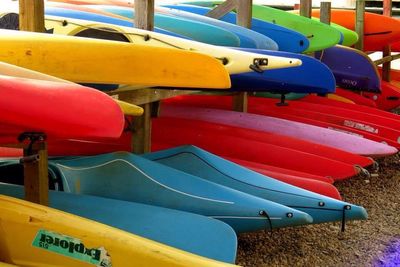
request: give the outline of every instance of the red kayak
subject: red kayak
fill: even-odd
[[[394,80],[390,82],[381,81],[381,94],[363,92],[362,95],[367,98],[375,102],[378,108],[384,110],[388,111],[396,108],[400,106],[400,85],[398,81]]]
[[[227,159],[240,165],[267,176],[298,187],[320,194],[334,198],[340,200],[341,198],[340,194],[335,186],[330,183],[323,181],[296,176],[273,172],[270,171],[264,167],[265,165],[259,163],[249,162],[237,159],[227,158]]]
[[[335,91],[335,94],[339,96],[344,97],[354,102],[356,105],[352,106],[357,109],[357,107],[355,106],[359,105],[362,105],[373,108],[377,108],[377,106],[375,102],[355,92],[337,87]],[[326,104],[321,102],[320,100],[313,100],[309,101],[309,96],[308,96],[303,99],[301,99],[302,101],[315,103]],[[329,105],[337,106],[341,106],[342,105],[337,105],[334,103],[329,103]],[[314,96],[310,96],[318,99],[323,97]],[[336,101],[335,102],[343,103],[344,102]],[[330,99],[329,99],[327,100],[332,100]],[[346,103],[344,104],[349,104],[347,103]]]
[[[361,105],[356,105],[337,101],[317,96],[311,95],[304,98],[304,101],[312,103],[321,104],[320,98],[324,98],[324,100],[323,104],[332,105],[330,106],[340,107],[348,110],[357,111],[365,113],[370,114],[388,119],[390,119],[389,118],[393,120],[400,121],[400,116],[394,113],[379,109],[360,104]],[[365,97],[361,95],[362,98],[368,101],[373,101],[373,100],[365,98]],[[376,106],[375,101],[374,104]]]
[[[238,127],[205,121],[184,119],[184,118],[179,119],[173,116],[174,109],[164,105],[162,107],[161,117],[165,119],[178,121],[182,127],[196,127],[223,135],[229,136],[233,136],[261,142],[294,150],[301,151],[306,153],[328,158],[354,165],[365,167],[373,164],[373,160],[370,158],[358,155],[334,148],[299,139],[277,134]],[[167,115],[162,115],[166,113]]]
[[[384,142],[392,146],[399,147],[397,140],[400,135],[400,132],[395,129],[399,124],[399,120],[392,120],[393,116],[389,118],[382,116],[382,111],[374,113],[377,109],[365,107],[363,109],[369,109],[368,114],[358,111],[354,111],[350,109],[344,110],[333,106],[321,105],[297,101],[286,101],[290,104],[287,106],[276,106],[277,99],[249,97],[249,112],[257,114],[265,115],[300,122],[353,134],[379,142]],[[232,96],[188,96],[173,100],[166,101],[170,103],[175,101],[195,106],[205,106],[213,108],[226,109],[230,109],[232,104]],[[394,128],[388,128],[369,121],[370,119],[381,124],[389,125]],[[351,114],[365,120],[356,120],[349,116],[350,112]],[[354,106],[353,104],[343,103],[347,105]],[[337,117],[335,111],[339,114]]]
[[[272,99],[249,99],[250,110],[255,111],[257,113],[273,111],[295,115],[301,114],[302,118],[303,117],[328,123],[347,127],[350,131],[353,129],[359,130],[364,133],[374,134],[383,140],[388,139],[396,142],[400,136],[400,120],[395,120],[370,113],[359,112],[348,109],[339,108],[327,105],[323,105],[298,101],[288,101],[289,105],[287,106],[277,106],[275,101]]]
[[[303,152],[258,141],[250,140],[239,137],[226,135],[207,129],[203,129],[198,122],[192,122],[184,125],[182,120],[162,118],[153,119],[152,137],[155,142],[169,144],[175,146],[189,144],[198,146],[220,156],[230,157],[296,170],[322,176],[330,176],[335,180],[339,180],[348,178],[358,174],[361,170],[357,167],[353,165],[323,157]]]
[[[97,90],[75,84],[71,84],[13,77],[0,75],[0,130],[1,134],[0,139],[1,143],[17,142],[17,137],[24,132],[41,132],[46,134],[50,139],[53,138],[65,139],[70,138],[117,138],[121,135],[124,124],[124,116],[122,111],[116,102],[109,96]]]

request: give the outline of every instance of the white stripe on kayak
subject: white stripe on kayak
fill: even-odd
[[[199,199],[227,204],[234,204],[234,202],[220,200],[201,197],[201,196],[192,195],[172,188],[157,181],[152,178],[139,168],[129,162],[125,160],[119,159],[115,159],[98,165],[88,167],[84,167],[76,168],[67,166],[57,163],[56,164],[57,166],[70,170],[75,171],[88,170],[96,168],[105,166],[115,162],[120,161],[129,165],[130,166],[134,169],[138,171],[142,174],[147,178],[157,184],[169,190],[176,192],[176,193]],[[70,190],[71,191],[69,187],[68,190]]]

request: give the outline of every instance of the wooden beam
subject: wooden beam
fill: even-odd
[[[389,82],[391,79],[390,75],[391,69],[391,61],[383,63],[382,68],[382,79]],[[392,0],[383,0],[383,15],[391,17],[392,15]],[[386,45],[383,50],[383,53],[382,57],[384,58],[390,56],[391,56],[391,47],[390,45]]]
[[[154,0],[134,0],[135,12],[135,20],[134,18],[135,27],[140,29],[149,30],[151,31],[154,30]]]
[[[25,197],[26,200],[37,203],[43,205],[48,205],[48,191],[49,187],[48,180],[48,166],[47,143],[45,142],[38,142],[34,143],[30,149],[26,147],[24,149],[24,158],[21,160],[23,164],[24,168],[24,175]]]
[[[19,0],[19,24],[20,30],[26,31],[41,32],[45,32],[44,17],[44,0]]]
[[[356,16],[355,27],[356,31],[359,36],[359,38],[358,42],[354,45],[356,49],[358,49],[362,51],[364,48],[364,27],[365,13],[364,15],[365,9],[365,0],[357,0],[356,3]]]
[[[310,18],[311,17],[312,1],[313,0],[300,0],[300,15],[306,17]]]
[[[321,22],[329,25],[331,22],[331,2],[321,2],[320,7],[320,20]]]
[[[126,102],[138,105],[142,105],[147,103],[154,102],[164,99],[173,97],[175,96],[191,94],[195,93],[200,91],[182,90],[168,90],[152,88],[147,88],[143,89],[138,89],[130,91],[120,92],[115,92],[111,94],[117,94],[119,99]]]
[[[374,64],[377,66],[385,63],[388,62],[395,60],[400,59],[400,54],[395,54],[397,55],[392,55],[381,58],[383,59],[376,60],[375,59]]]
[[[227,0],[225,1],[213,9],[206,13],[206,16],[213,18],[218,19],[222,17],[233,10],[237,7],[237,1],[235,0]]]

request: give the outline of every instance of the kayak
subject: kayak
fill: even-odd
[[[156,12],[162,14],[167,14],[172,16],[194,20],[220,27],[230,31],[238,36],[240,40],[240,47],[249,48],[265,49],[274,50],[278,50],[279,47],[277,43],[267,36],[247,28],[236,25],[219,20],[181,10],[174,9],[170,8],[166,8],[159,6],[156,7]],[[272,46],[271,41],[274,43],[275,49],[271,49]]]
[[[255,18],[266,21],[271,22],[298,32],[307,37],[310,43],[309,48],[303,52],[310,52],[319,51],[328,48],[337,44],[343,39],[340,31],[326,24],[304,17],[274,8],[260,5],[253,5],[252,10],[252,17]],[[185,3],[196,5],[211,7],[221,3],[220,1],[191,1]]]
[[[79,85],[57,82],[32,79],[0,75],[0,91],[2,95],[0,102],[0,110],[1,114],[0,119],[1,130],[0,143],[16,142],[19,135],[24,132],[41,132],[45,133],[52,138],[93,138],[100,137],[117,138],[121,135],[124,125],[124,116],[118,104],[109,96],[99,91]],[[105,122],[107,127],[103,128]]]
[[[0,258],[7,263],[23,266],[31,266],[35,267],[44,266],[102,266],[106,267],[117,266],[127,266],[131,264],[143,266],[188,266],[231,266],[231,265],[202,257],[167,246],[112,227],[47,207],[3,195],[0,195],[0,218],[2,230],[0,237],[1,248],[0,253]]]
[[[239,137],[244,139],[262,142],[289,149],[304,152],[309,154],[332,159],[350,164],[362,166],[364,167],[372,164],[374,162],[369,158],[365,157],[327,146],[310,142],[296,138],[286,136],[274,133],[261,131],[254,129],[250,129],[208,121],[201,118],[195,119],[185,115],[186,108],[163,105],[160,117],[154,120],[158,121],[163,120],[162,124],[166,124],[170,123],[178,128],[183,127],[188,128],[208,130],[212,133],[212,132],[229,136]]]
[[[292,175],[276,172],[270,171],[268,167],[266,169],[264,164],[263,164],[225,157],[222,157],[228,160],[238,164],[249,169],[257,172],[261,174],[292,185],[309,191],[336,199],[341,200],[340,194],[336,187],[333,185],[331,181],[328,182],[315,179],[311,179],[299,176]],[[320,175],[319,178],[322,178]],[[328,177],[323,177],[324,178]]]
[[[335,77],[337,86],[348,89],[364,91],[379,92],[381,91],[380,77],[377,68],[368,55],[356,49],[337,45],[333,47],[324,50],[324,51],[315,53],[315,57],[328,66],[332,71]]]
[[[231,86],[227,71],[218,60],[207,55],[183,50],[160,47],[155,48],[145,45],[94,39],[57,35],[9,30],[0,30],[0,44],[1,50],[0,57],[1,61],[30,69],[75,82],[88,83],[131,84],[153,86],[200,87],[226,88]],[[163,58],[164,60],[158,63],[156,69],[151,58],[156,59]],[[211,79],[213,84],[207,85],[204,79]],[[117,50],[121,57],[114,57]],[[107,61],[107,65],[97,63]],[[45,58],[47,64],[42,64]],[[98,53],[99,49],[103,53]]]
[[[32,79],[39,80],[67,83],[73,84],[72,82],[64,80],[59,78],[34,71],[24,68],[2,62],[0,62],[0,75],[12,76],[15,77]],[[143,108],[126,102],[115,99],[113,99],[119,106],[125,115],[132,116],[139,116],[143,114]]]
[[[271,200],[284,205],[294,207],[310,214],[313,218],[313,223],[318,223],[341,220],[362,219],[366,219],[367,214],[364,208],[307,191],[287,184],[265,176],[247,169],[223,159],[197,147],[191,146],[184,146],[146,154],[142,156],[147,158],[188,173],[201,177],[206,180],[215,182],[262,198]],[[343,208],[348,205],[352,207],[344,212]],[[186,164],[181,164],[183,160]]]
[[[377,157],[397,153],[397,149],[392,147],[352,135],[343,133],[336,131],[302,123],[266,116],[256,114],[228,111],[230,104],[225,101],[221,101],[221,96],[181,96],[169,99],[163,101],[163,103],[185,106],[186,111],[186,118],[199,119],[235,126],[269,132],[297,138],[347,151],[356,154]],[[334,101],[341,104],[351,105],[353,104],[342,103]],[[229,96],[224,98],[229,101]],[[211,108],[200,108],[202,107],[213,107]]]
[[[380,94],[374,93],[363,92],[362,96],[375,102],[377,108],[385,111],[389,111],[396,108],[400,106],[400,84],[395,82],[396,81],[387,82],[382,80],[381,83],[381,92]]]
[[[369,12],[364,12],[365,19],[364,20],[364,51],[382,51],[384,46],[388,44],[396,42],[400,37],[400,22],[395,18]],[[355,10],[349,10],[331,9],[331,21],[352,30],[355,30],[355,23],[356,17]],[[312,9],[312,17],[319,17],[321,11],[317,9]]]
[[[280,51],[283,51],[295,53],[301,53],[305,51],[309,46],[309,41],[307,37],[297,32],[278,25],[273,23],[253,18],[251,20],[251,25],[250,29],[261,34],[270,38],[275,41],[278,45]],[[176,4],[172,5],[162,5],[175,10],[179,10],[205,16],[211,9],[210,8],[190,5],[180,4]],[[237,18],[236,14],[231,12],[218,19],[231,24],[236,24]]]
[[[337,95],[344,97],[351,100],[358,105],[363,105],[368,107],[377,108],[377,107],[376,103],[372,100],[367,99],[367,98],[362,96],[362,95],[352,91],[337,87],[335,93]]]
[[[189,39],[205,43],[214,45],[229,46],[233,47],[240,46],[240,40],[237,35],[223,28],[216,26],[204,23],[186,19],[173,17],[161,14],[155,13],[154,21],[154,25],[158,28],[186,37]],[[46,7],[46,15],[56,16],[83,20],[103,22],[127,27],[134,26],[133,20],[134,10],[131,8],[127,8],[115,6],[101,6],[95,5],[89,7],[95,12],[98,10],[120,16],[127,20],[124,26],[114,19],[103,18],[101,14],[93,13],[65,8],[53,7]],[[277,45],[271,40],[268,49],[277,50]]]
[[[50,190],[49,193],[49,202],[50,207],[108,225],[130,233],[134,234],[195,254],[223,262],[234,263],[236,256],[237,240],[236,235],[232,228],[218,220],[190,213],[148,205],[110,199],[92,196],[72,194]],[[0,194],[22,199],[24,198],[24,187],[11,184],[0,183]],[[190,242],[187,239],[187,235],[191,237]],[[159,224],[160,220],[164,223]]]
[[[259,73],[254,72],[231,75],[231,91],[240,91],[244,90],[249,91],[267,91],[277,93],[287,93],[291,92],[300,93],[316,93],[325,94],[335,92],[335,79],[332,73],[326,65],[308,56],[304,55],[285,52],[254,49],[241,49],[239,50],[243,51],[263,54],[267,56],[277,56],[291,58],[296,58],[302,62],[301,66],[294,68],[277,69]]]
[[[336,187],[332,184],[334,180],[329,177],[318,176],[309,174],[304,174],[304,176],[299,176],[288,174],[280,171],[284,169],[278,168],[280,172],[271,171],[269,166],[261,163],[234,158],[226,156],[220,156],[223,158],[239,165],[253,171],[291,185],[322,195],[341,200],[341,196]],[[152,151],[155,152],[163,150],[167,150],[175,147],[169,144],[164,143],[160,143],[152,142]],[[305,178],[310,177],[312,178]]]
[[[65,17],[72,18],[79,18],[79,16],[84,17],[88,20],[105,23],[113,24],[121,26],[129,27],[133,27],[134,25],[132,21],[127,20],[123,17],[114,15],[110,13],[95,14],[91,14],[92,11],[87,9],[82,12],[75,12],[68,10],[68,7],[75,6],[70,4],[61,3],[45,2],[45,15],[58,14]],[[19,8],[17,1],[4,1],[4,4],[0,7],[0,11],[5,14],[14,13],[13,16],[4,16],[0,18],[0,22],[1,28],[8,29],[18,30],[19,28],[18,16]],[[154,29],[155,32],[177,37],[189,39],[189,38],[167,30],[156,27]],[[49,33],[52,29],[48,29]],[[84,7],[80,7],[83,9]],[[54,8],[59,7],[61,8]]]
[[[253,196],[230,188],[206,181],[198,177],[178,171],[174,169],[127,152],[117,152],[97,156],[60,159],[49,160],[49,167],[62,181],[64,191],[79,194],[85,194],[158,206],[195,213],[219,219],[228,224],[237,232],[244,232],[260,230],[269,230],[277,228],[308,224],[312,221],[311,217],[307,214],[270,201]]]
[[[309,173],[322,176],[330,176],[335,180],[341,180],[349,178],[360,173],[360,168],[355,165],[334,159],[321,156],[269,143],[266,143],[258,139],[262,137],[262,135],[253,139],[248,139],[240,135],[226,135],[229,129],[222,131],[215,130],[215,126],[206,122],[183,119],[159,118],[152,120],[152,139],[159,143],[165,143],[177,146],[187,144],[192,144],[220,156],[226,156],[275,166]],[[372,164],[372,161],[367,160],[368,164]],[[212,140],[218,140],[217,142]]]

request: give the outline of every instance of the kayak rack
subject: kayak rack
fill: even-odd
[[[28,135],[23,142],[4,146],[24,149],[24,157],[22,161],[24,165],[25,192],[27,200],[47,205],[48,201],[48,175],[47,144],[44,135],[34,140]],[[159,109],[159,101],[163,99],[179,95],[195,93],[196,91],[169,90],[148,88],[144,88],[128,92],[122,92],[115,96],[121,100],[138,105],[142,105],[144,112],[143,116],[135,118],[132,130],[135,137],[132,143],[132,151],[135,153],[142,153],[150,151],[151,143],[151,116],[157,116]],[[27,31],[44,32],[44,0],[19,0],[20,15],[19,19],[20,29]],[[237,14],[237,24],[244,27],[250,28],[252,15],[252,0],[227,0],[206,15],[213,18],[218,18],[231,11],[236,8]],[[134,0],[135,7],[136,11],[135,22],[136,27],[143,29],[150,30],[154,30],[154,8],[155,0]],[[360,37],[358,42],[355,48],[363,49],[363,43],[365,0],[354,0],[356,3],[356,30]],[[247,92],[241,92],[239,93],[234,93],[232,108],[236,111],[247,112],[248,96]],[[383,76],[384,80],[390,80],[390,61],[394,59],[389,46],[384,48],[383,69]],[[331,3],[327,1],[321,3],[321,22],[330,23],[330,15]],[[300,0],[300,15],[308,17],[311,17],[312,0]],[[392,6],[392,0],[383,0],[383,5],[384,15],[391,16]]]

